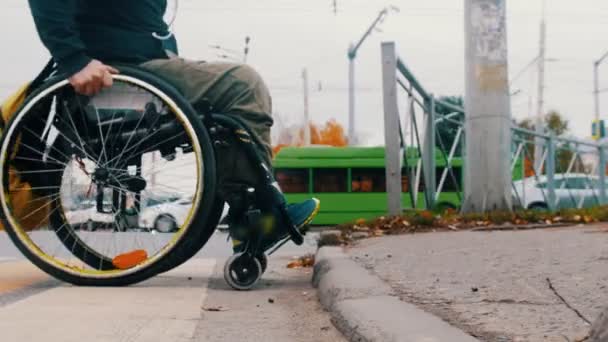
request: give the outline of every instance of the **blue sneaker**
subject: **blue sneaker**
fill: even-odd
[[[320,200],[313,198],[300,203],[288,205],[287,210],[289,216],[296,228],[300,230],[311,223],[319,212],[320,206]],[[281,241],[285,239],[290,235],[286,227],[275,225],[276,221],[275,216],[271,215],[263,219],[264,236],[262,246],[263,251],[267,251]],[[233,238],[233,249],[235,253],[243,252],[246,245],[243,241],[235,240]]]
[[[289,217],[296,227],[300,229],[307,225],[311,223],[318,213],[320,206],[320,202],[317,198],[313,198],[297,204],[290,204],[287,209]]]

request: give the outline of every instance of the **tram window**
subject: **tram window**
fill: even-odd
[[[314,172],[314,193],[344,193],[348,191],[347,182],[347,169],[315,169]]]
[[[415,171],[413,174],[412,169],[408,169],[404,168],[402,170],[402,191],[405,192],[409,192],[411,188],[415,186],[416,179],[416,175]],[[423,192],[425,191],[424,180],[423,176],[424,175],[420,174],[420,178],[418,181],[418,192]]]
[[[455,192],[458,190],[462,191],[463,187],[462,186],[462,167],[453,167],[452,172],[448,171],[446,178],[444,183],[443,192]],[[437,186],[439,186],[441,179],[443,173],[445,169],[442,167],[437,169],[436,173],[437,181]]]
[[[379,193],[386,192],[386,177],[384,169],[352,169],[352,192],[372,192]]]
[[[402,186],[402,192],[409,192],[410,184],[409,185],[410,180],[408,176],[402,173],[402,178],[401,182]]]
[[[282,169],[276,171],[276,179],[284,193],[309,193],[309,169]]]

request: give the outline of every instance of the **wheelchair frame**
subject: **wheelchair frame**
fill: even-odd
[[[261,144],[256,135],[237,117],[229,115],[213,113],[211,106],[198,106],[197,110],[198,118],[212,141],[213,154],[216,154],[216,148],[226,143],[222,138],[221,132],[227,129],[244,151],[258,174],[260,185],[253,189],[247,189],[243,195],[246,210],[242,214],[251,230],[250,235],[244,252],[240,253],[229,260],[227,267],[233,265],[250,265],[266,252],[262,250],[262,238],[261,213],[256,198],[283,198],[277,185],[269,165],[265,163],[258,148]],[[289,237],[278,245],[270,254],[289,240],[293,240],[295,244],[300,245],[304,242],[303,237],[289,217],[287,210],[287,203],[281,202],[279,206],[279,223],[287,228]],[[50,62],[41,74],[32,82],[30,95],[37,89],[43,87],[45,83],[53,74],[53,68]],[[163,122],[159,127],[160,137],[172,136],[179,124],[174,122]],[[113,211],[125,209],[126,199],[121,197],[115,192],[113,196]],[[136,130],[123,136],[111,138],[118,140],[145,139],[144,133]],[[185,261],[194,255],[205,243],[199,245],[195,242],[190,242],[194,245],[177,262],[178,264]],[[116,68],[124,71],[135,70],[139,73],[144,73],[153,78],[160,79],[159,77],[138,67],[120,65]],[[128,188],[139,196],[141,191],[146,188],[146,184],[138,183],[134,177]],[[243,284],[236,284],[226,279],[235,289],[250,289],[261,276],[261,272],[254,281]],[[75,279],[67,280],[80,285],[100,285],[94,282]],[[99,149],[101,141],[87,141],[87,145],[94,149]],[[161,154],[174,147],[175,143],[160,146]],[[97,197],[97,210],[101,212],[105,209],[102,207],[103,198]],[[160,272],[166,271],[178,265],[166,265]],[[181,95],[166,82],[165,86],[173,89],[172,93],[176,96]],[[154,113],[155,109],[148,104],[144,110]],[[179,103],[187,102],[182,98],[170,98]],[[5,224],[10,224],[6,218],[6,213],[2,213],[2,219]],[[129,284],[138,281],[126,280],[122,284]],[[105,177],[101,171],[94,177]],[[135,166],[139,165],[137,160],[133,160]],[[67,240],[57,233],[60,239]],[[87,125],[86,121],[80,124]],[[146,149],[141,150],[142,155]]]

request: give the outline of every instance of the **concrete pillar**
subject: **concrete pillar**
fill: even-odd
[[[510,156],[511,152],[511,114],[508,75],[508,60],[506,14],[506,0],[465,0],[466,90],[465,98],[466,126],[465,197],[463,212],[481,212],[493,210],[510,210],[512,205]]]
[[[400,126],[397,91],[397,61],[395,43],[382,43],[383,99],[384,103],[385,139],[386,147],[385,151],[386,173],[388,210],[390,215],[397,215],[401,214],[402,206],[402,185],[401,181],[402,173],[401,165],[402,159],[400,135],[399,130]]]

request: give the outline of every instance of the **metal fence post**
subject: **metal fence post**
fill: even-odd
[[[598,146],[599,162],[599,176],[600,204],[605,206],[606,202],[606,162],[605,147],[602,145]]]
[[[397,59],[395,45],[393,42],[386,42],[382,44],[383,92],[385,131],[385,139],[386,147],[385,152],[386,172],[388,211],[390,215],[400,215],[402,208],[402,193],[401,170],[402,155],[400,149],[400,126],[398,102],[397,91]]]
[[[546,169],[547,185],[547,195],[548,205],[550,210],[555,210],[556,208],[555,180],[556,151],[555,144],[555,138],[553,133],[550,133],[547,139],[547,155],[545,169]]]
[[[427,209],[433,209],[435,205],[436,181],[436,154],[435,156],[436,144],[435,100],[432,94],[429,101],[425,101],[426,110],[425,111],[425,129],[423,147],[423,157],[424,185]]]

